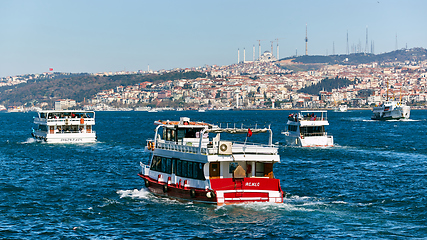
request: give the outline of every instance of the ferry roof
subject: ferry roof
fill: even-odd
[[[82,110],[42,110],[37,112],[42,113],[77,113],[75,112],[84,113],[94,113],[94,111]]]
[[[300,111],[300,113],[327,113],[327,110],[303,110],[305,111]]]
[[[160,120],[153,122],[157,125],[162,125],[166,127],[174,127],[176,126],[180,128],[201,128],[201,127],[206,129],[205,132],[210,133],[221,133],[240,134],[247,133],[249,132],[249,128],[221,128],[216,125],[203,122],[198,122],[190,121],[190,119],[185,117],[181,117],[180,121],[170,121],[168,120],[164,121]],[[264,128],[258,129],[259,128],[252,129],[251,127],[250,131],[254,134],[263,133],[265,133],[272,130],[268,128]]]

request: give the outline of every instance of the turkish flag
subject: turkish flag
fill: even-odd
[[[53,71],[53,68],[49,68],[49,71]]]
[[[251,137],[252,136],[252,132],[250,128],[248,128],[248,130],[247,137]]]

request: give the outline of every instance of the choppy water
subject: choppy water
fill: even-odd
[[[143,187],[143,181],[138,177],[139,161],[148,163],[148,154],[144,152],[145,139],[152,137],[154,128],[153,121],[161,119],[177,120],[181,115],[209,122],[235,122],[249,124],[272,124],[275,142],[282,141],[280,131],[284,129],[287,111],[221,111],[201,113],[193,112],[96,112],[96,129],[99,143],[76,145],[59,144],[55,145],[34,142],[30,137],[34,113],[0,113],[0,123],[3,130],[0,134],[0,238],[13,239],[57,238],[64,239],[150,239],[167,238],[200,239],[262,239],[271,238],[306,239],[321,238],[404,239],[427,239],[427,171],[426,126],[427,112],[412,110],[410,121],[379,122],[370,120],[370,111],[353,111],[345,113],[329,112],[330,125],[327,131],[334,136],[336,147],[311,149],[280,146],[281,163],[275,165],[275,176],[281,180],[282,189],[288,193],[283,204],[255,204],[218,207],[209,205],[185,203],[155,197]]]

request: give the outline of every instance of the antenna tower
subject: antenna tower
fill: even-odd
[[[305,45],[305,55],[308,55],[307,42],[308,42],[307,31],[307,22],[306,25],[306,30]]]
[[[365,55],[368,51],[368,26],[366,26],[366,36],[365,51]]]
[[[347,42],[346,53],[349,54],[349,49],[348,36],[348,29],[347,32]]]

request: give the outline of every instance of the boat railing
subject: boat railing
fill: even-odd
[[[187,145],[176,144],[175,142],[162,142],[158,141],[156,145],[157,148],[166,150],[182,152],[189,153],[198,153],[199,149],[199,147],[198,147]],[[206,154],[207,150],[207,149],[202,147],[201,150],[202,154]]]
[[[149,175],[150,170],[150,166],[142,163],[143,162],[140,162],[141,170],[141,174],[146,176]]]
[[[302,133],[303,136],[308,136],[306,137],[313,136],[326,136],[327,134],[327,132],[317,132],[315,133]]]
[[[52,123],[58,125],[78,125],[82,124],[82,122],[85,124],[93,125],[95,124],[95,120],[94,118],[48,118],[50,119],[44,118],[35,118],[34,121],[36,123],[45,123],[50,124]]]
[[[244,142],[239,142],[235,141],[237,142],[233,142],[232,149],[233,154],[239,154],[243,153],[254,154],[277,154],[277,147],[274,145],[268,145],[256,143]]]
[[[157,141],[156,148],[165,150],[182,152],[187,153],[192,153],[197,154],[201,149],[201,154],[206,155],[214,155],[219,153],[219,147],[211,145],[199,147],[186,145],[177,144],[174,142],[163,142]],[[232,142],[232,153],[235,154],[247,153],[250,154],[277,154],[277,146],[272,146],[254,143]]]

